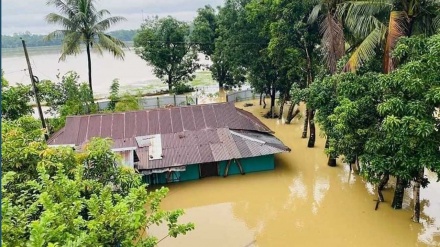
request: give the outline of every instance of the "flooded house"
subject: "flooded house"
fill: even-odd
[[[217,103],[215,104],[197,105],[126,112],[120,113],[110,113],[67,117],[65,127],[53,134],[48,141],[48,145],[66,145],[74,147],[80,147],[93,137],[111,138],[113,142],[112,150],[120,154],[123,158],[124,165],[137,169],[143,176],[145,183],[156,184],[193,180],[213,176],[224,176],[270,170],[274,170],[275,164],[274,154],[291,151],[290,149],[274,136],[272,131],[251,113],[235,107],[233,103]]]

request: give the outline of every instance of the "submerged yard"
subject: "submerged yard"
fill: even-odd
[[[411,221],[411,188],[406,191],[403,210],[393,210],[390,205],[393,191],[392,180],[384,192],[385,202],[381,203],[378,210],[374,211],[376,195],[373,186],[364,182],[362,178],[350,171],[348,166],[339,161],[337,167],[327,167],[327,158],[323,151],[325,139],[318,136],[315,148],[307,148],[307,139],[300,139],[303,124],[302,120],[294,119],[290,125],[284,124],[284,120],[261,118],[268,109],[262,109],[255,99],[254,106],[243,108],[244,102],[235,103],[237,107],[250,111],[274,131],[276,136],[292,149],[291,153],[276,154],[276,166],[274,171],[237,175],[226,177],[212,177],[194,181],[171,184],[169,194],[162,203],[164,209],[183,208],[186,213],[182,218],[182,222],[194,221],[196,229],[176,239],[168,238],[162,241],[158,246],[235,246],[239,247],[256,246],[440,246],[440,186],[434,174],[428,174],[431,184],[421,191],[422,213],[420,225]],[[150,228],[149,233],[159,237],[166,235],[166,226]]]

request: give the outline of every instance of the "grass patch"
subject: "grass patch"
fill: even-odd
[[[211,72],[209,71],[199,71],[195,73],[196,77],[192,80],[194,81],[189,82],[189,86],[190,85],[194,87],[203,86],[208,86],[217,85],[217,82],[212,79]]]

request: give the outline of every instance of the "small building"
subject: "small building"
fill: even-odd
[[[250,113],[241,109],[236,108],[233,103],[219,103],[212,104],[187,106],[136,111],[120,113],[110,113],[67,117],[65,127],[52,135],[48,141],[48,145],[66,145],[80,147],[93,137],[111,138],[113,142],[112,150],[122,155],[125,165],[135,168],[144,175],[144,181],[150,184],[160,184],[173,182],[193,180],[211,176],[223,176],[269,170],[275,167],[274,154],[291,150],[274,136],[272,131],[257,118]]]

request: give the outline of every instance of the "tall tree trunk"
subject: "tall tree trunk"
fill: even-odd
[[[378,195],[378,201],[380,202],[384,202],[384,198],[382,192],[382,191],[387,183],[388,183],[389,179],[389,173],[385,173],[382,177],[378,185],[377,191]]]
[[[92,103],[94,103],[94,98],[92,84],[92,73],[91,60],[90,45],[88,42],[86,45],[86,50],[88,62],[88,73],[89,85],[91,96]]]
[[[308,143],[308,147],[310,148],[314,147],[315,143],[315,134],[316,134],[314,121],[315,111],[316,110],[310,109],[309,111],[309,115],[310,114],[308,118],[309,120],[310,130],[310,134]]]
[[[168,83],[168,89],[170,93],[172,89],[172,84],[169,80]]]
[[[393,199],[392,206],[395,209],[400,209],[402,208],[404,193],[404,191],[406,183],[401,177],[397,177],[396,186]]]
[[[414,222],[420,222],[420,189],[423,177],[424,177],[424,168],[420,169],[420,170],[415,182],[414,181],[413,190],[414,209],[414,213],[412,218]]]
[[[357,155],[355,161],[356,173],[359,174],[360,172],[360,165],[358,156]]]
[[[301,138],[307,138],[308,127],[309,121],[309,110],[310,109],[306,108],[305,118],[304,121],[304,125],[302,134]]]
[[[261,107],[263,98],[263,93],[260,93],[260,99],[259,104]]]
[[[263,109],[265,109],[267,105],[265,101],[266,95],[264,95],[263,98]]]
[[[274,116],[275,102],[276,90],[274,86],[272,86],[271,93],[271,100],[270,113],[272,119]]]
[[[278,119],[282,119],[283,112],[284,108],[285,100],[287,98],[283,97],[283,99],[280,99],[280,106]]]
[[[296,109],[294,113],[293,111],[295,107],[297,105],[292,102],[289,108],[285,123],[288,124],[290,124],[292,120],[300,111],[299,109]]]

